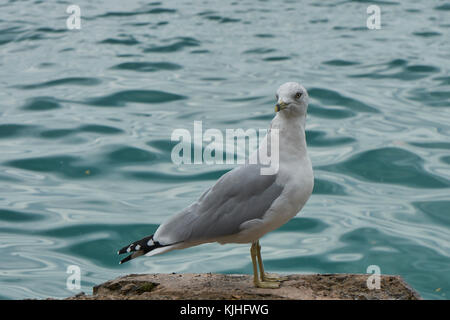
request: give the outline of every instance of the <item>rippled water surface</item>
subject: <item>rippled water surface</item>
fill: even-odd
[[[164,2],[128,1],[75,1],[81,8],[81,30],[66,29],[67,7],[72,1],[3,1],[0,7],[0,299],[63,297],[75,294],[66,288],[67,266],[76,264],[82,269],[82,291],[90,292],[92,286],[126,273],[163,272],[197,272],[252,273],[249,246],[209,244],[146,259],[141,258],[119,267],[116,252],[124,244],[154,232],[160,223],[195,200],[209,186],[233,165],[174,165],[171,160],[171,132],[178,127],[193,131],[194,121],[203,121],[203,129],[267,128],[273,115],[275,89],[286,81],[303,82],[311,96],[306,135],[316,177],[314,193],[300,214],[280,229],[265,236],[261,241],[267,270],[284,273],[365,273],[369,265],[378,265],[384,274],[399,274],[425,298],[448,299],[450,292],[450,94],[449,51],[450,5],[444,1],[190,1]],[[368,30],[366,24],[368,4],[380,5],[382,30]]]

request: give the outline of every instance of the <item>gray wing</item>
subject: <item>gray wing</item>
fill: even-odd
[[[232,170],[225,174],[193,204],[161,225],[155,234],[155,238],[160,242],[166,244],[188,241],[201,241],[239,233],[241,224],[247,221],[261,218],[279,196],[284,187],[275,183],[276,175],[261,175],[260,171],[261,165],[247,164]]]

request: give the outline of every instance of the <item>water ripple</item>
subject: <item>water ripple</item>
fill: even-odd
[[[128,102],[145,103],[165,103],[180,100],[188,98],[184,96],[157,90],[125,90],[101,97],[88,99],[85,103],[95,106],[114,106],[118,107],[125,106]]]
[[[98,17],[96,18],[101,18],[120,17],[125,17],[141,15],[153,14],[151,15],[159,14],[174,13],[178,11],[174,9],[164,8],[155,8],[153,9],[146,10],[130,11],[129,12],[123,11],[116,11],[108,12],[104,14],[96,16]]]
[[[375,150],[371,150],[360,153],[345,161],[340,163],[319,167],[323,170],[335,172],[343,172],[357,178],[379,183],[400,184],[408,187],[421,188],[446,188],[450,187],[450,181],[441,177],[428,173],[423,167],[423,160],[415,154],[403,149],[397,148],[380,148]]]
[[[117,39],[118,38],[108,38],[103,40],[98,43],[102,44],[123,45],[129,46],[139,44],[140,42],[130,35]]]
[[[125,70],[129,70],[141,72],[153,72],[163,70],[177,70],[182,69],[182,66],[177,64],[166,62],[124,62],[126,63],[121,63],[112,67],[112,69]]]
[[[310,96],[315,99],[319,100],[322,104],[327,105],[332,105],[330,106],[336,105],[345,107],[352,110],[352,111],[376,113],[380,112],[376,109],[358,100],[353,98],[347,97],[335,91],[329,89],[321,88],[312,88],[308,90]]]
[[[197,39],[189,37],[179,37],[177,38],[169,40],[173,42],[174,43],[167,45],[159,45],[161,46],[154,45],[148,48],[144,49],[145,54],[146,53],[167,53],[180,51],[187,47],[196,47],[200,46],[200,42]]]
[[[15,86],[17,88],[25,90],[38,89],[57,86],[77,85],[84,86],[90,86],[100,84],[102,81],[96,78],[82,77],[66,77],[68,78],[63,78],[44,82],[35,84],[21,85]]]
[[[61,155],[62,156],[52,156],[32,158],[11,160],[4,163],[4,165],[20,169],[35,171],[40,172],[53,173],[70,178],[82,178],[91,177],[97,175],[101,172],[100,168],[93,167],[92,165],[76,165],[83,161],[81,157]]]
[[[58,100],[52,97],[35,97],[31,99],[23,106],[22,105],[22,109],[32,111],[45,111],[47,110],[58,109],[62,107]]]

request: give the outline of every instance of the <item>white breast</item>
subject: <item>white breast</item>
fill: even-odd
[[[314,177],[311,162],[307,152],[304,124],[304,121],[289,124],[283,123],[283,119],[276,117],[273,121],[271,127],[279,130],[279,168],[276,183],[285,187],[278,199],[272,205],[264,217],[265,224],[267,224],[267,228],[272,230],[278,228],[296,215],[302,208],[312,194],[314,183]]]

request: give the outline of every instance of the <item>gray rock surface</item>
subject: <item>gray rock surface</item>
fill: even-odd
[[[229,299],[233,300],[246,299],[250,300],[281,299],[334,299],[338,300],[385,299],[418,300],[422,298],[398,276],[381,275],[380,289],[368,289],[367,284],[368,274],[295,274],[287,276],[287,280],[283,281],[279,289],[270,289],[254,288],[251,275],[223,274],[209,274],[132,274],[108,281],[93,288],[93,295],[79,294],[67,299],[76,300],[88,300],[133,299],[150,300],[173,299]]]

